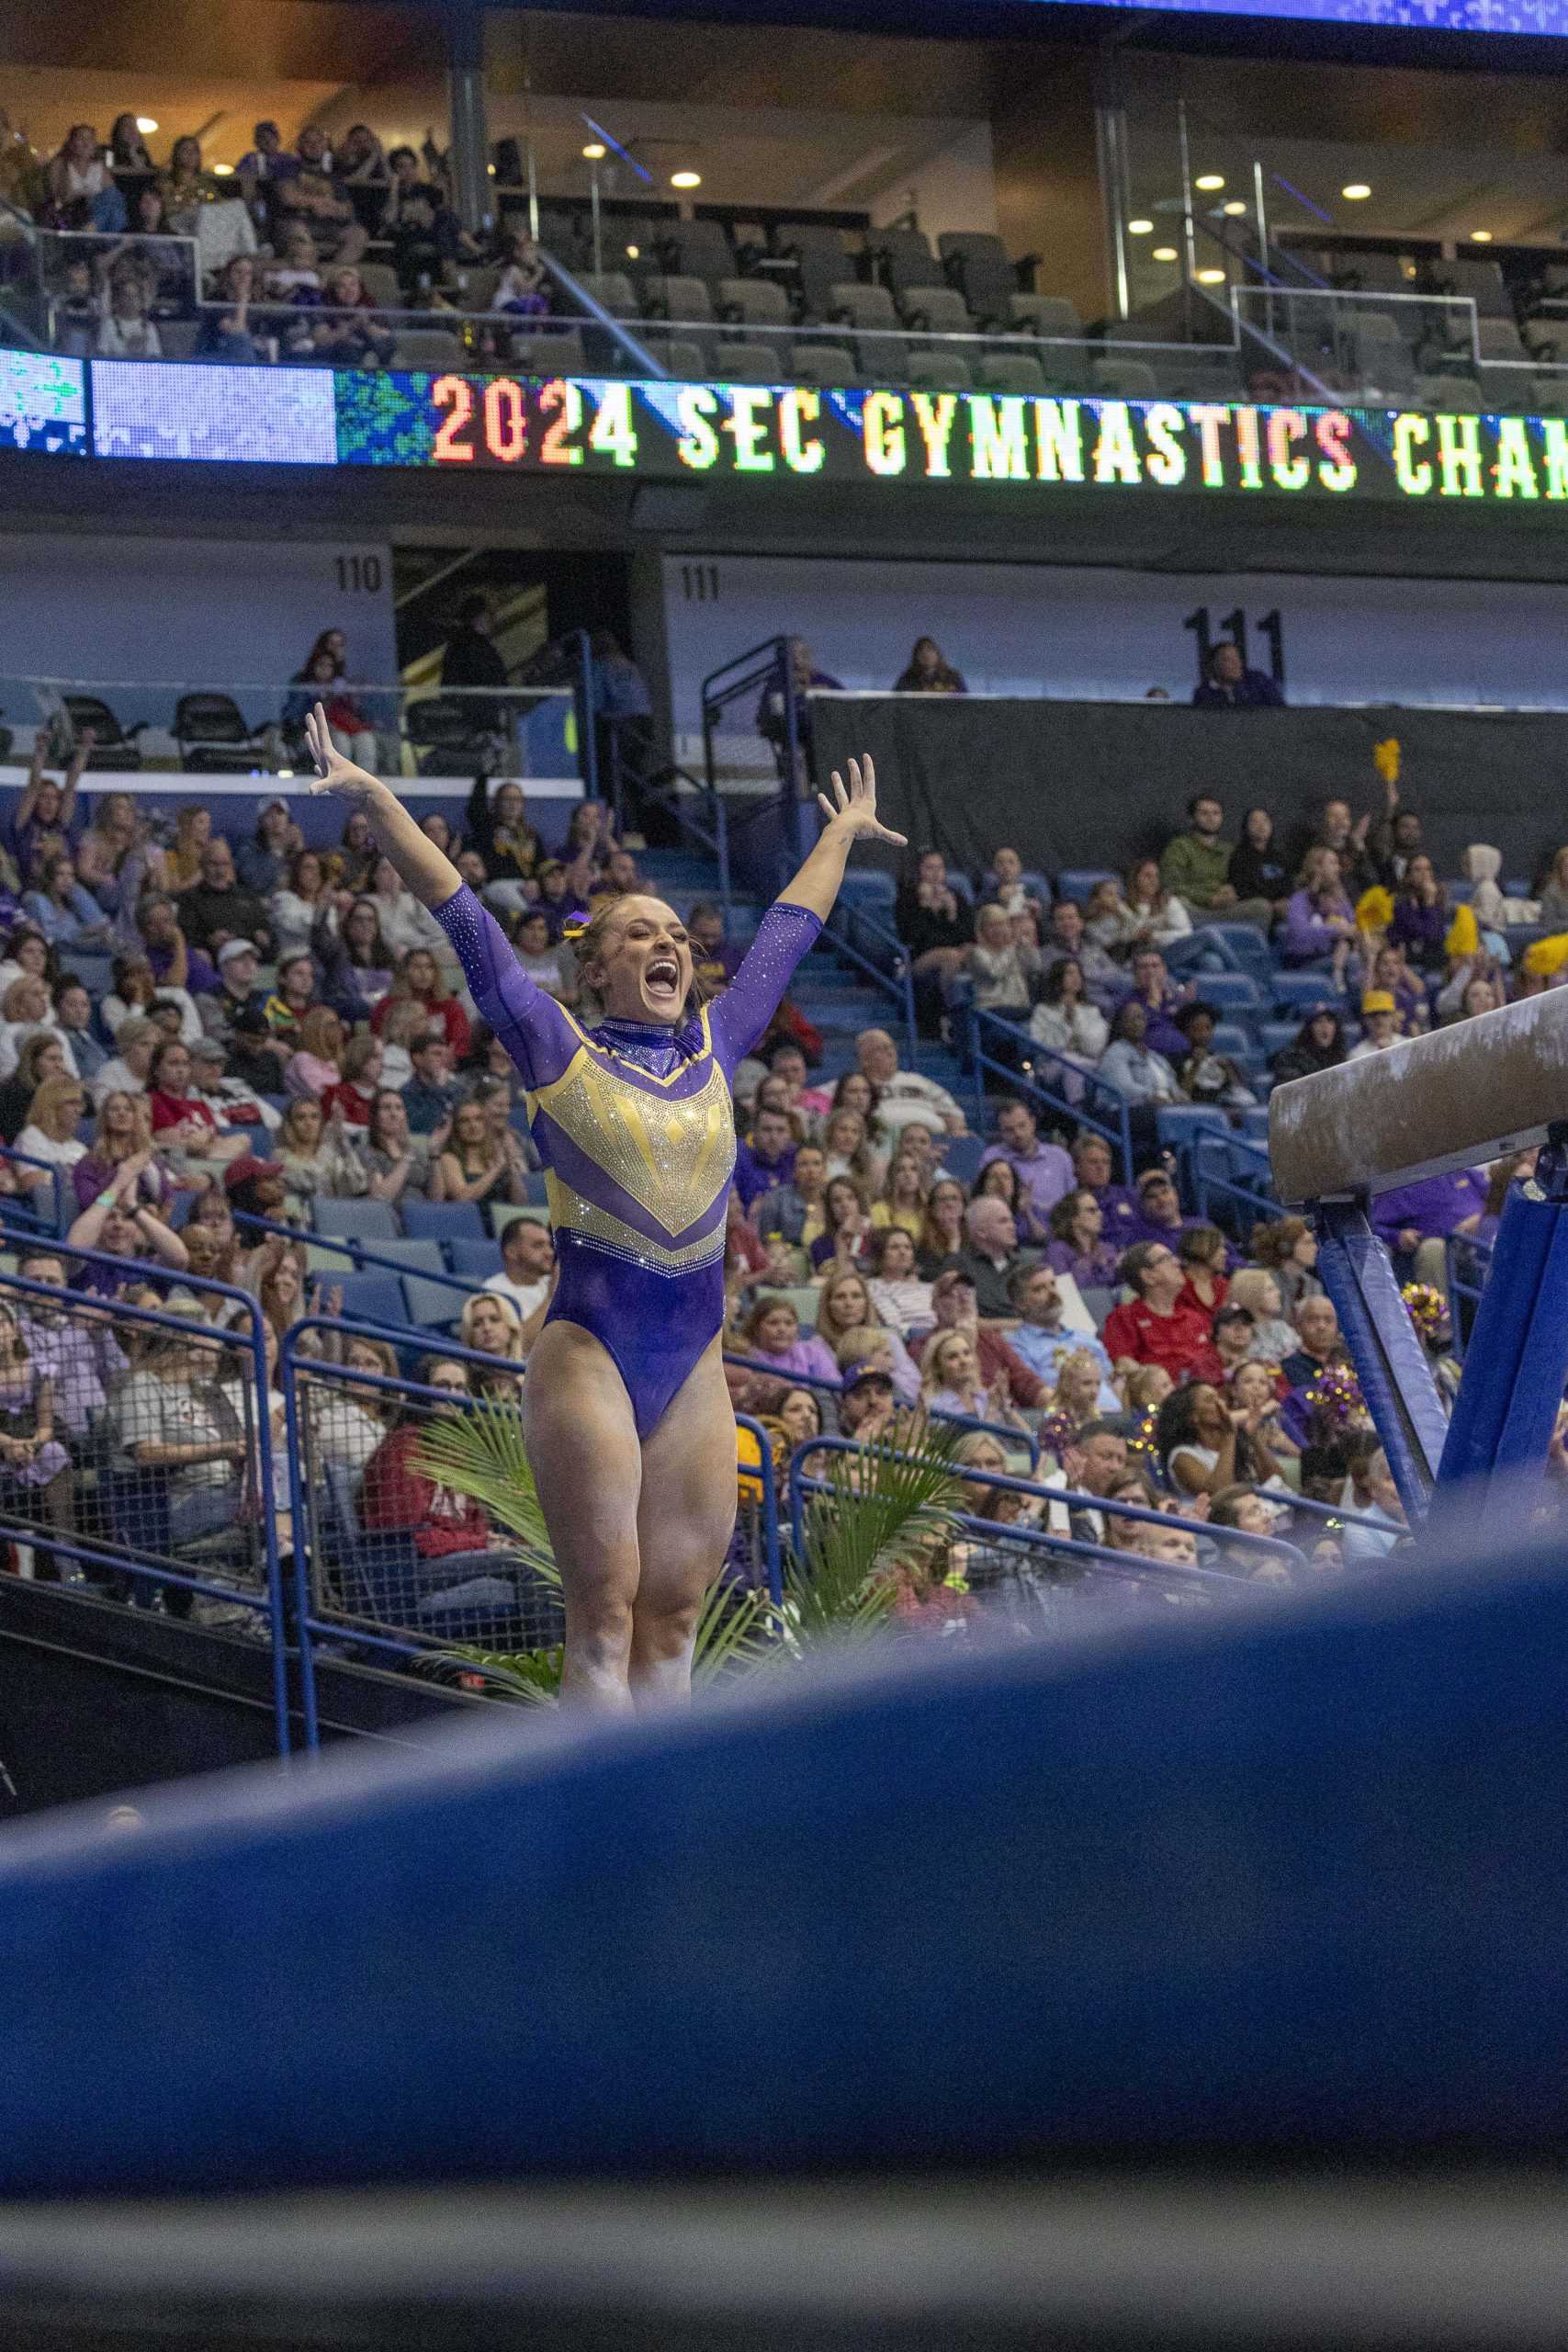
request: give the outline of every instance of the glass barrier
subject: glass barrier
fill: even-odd
[[[542,778],[576,777],[581,769],[577,688],[570,655],[554,650],[537,660],[540,683],[511,687],[380,686],[344,681],[312,689],[297,683],[251,684],[37,677],[0,673],[0,761],[26,763],[40,733],[51,765],[63,764],[85,733],[94,737],[87,764],[91,772],[176,772],[288,778],[311,772],[302,728],[310,705],[319,692],[337,746],[358,763],[388,776],[442,777],[484,774]]]

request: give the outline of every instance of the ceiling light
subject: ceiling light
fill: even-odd
[[[1135,237],[1153,233],[1155,224],[1151,220],[1141,218],[1130,220],[1127,224],[1128,233]]]
[[[1207,285],[1220,284],[1225,282],[1226,273],[1223,268],[1212,267],[1197,270],[1196,278],[1198,283]]]
[[[670,184],[672,187],[682,189],[691,189],[702,186],[701,175],[694,170],[686,169],[674,172],[671,175]]]
[[[215,176],[229,176],[233,175],[234,165],[226,163],[216,164],[211,167]]]
[[[1224,175],[1213,172],[1199,175],[1193,184],[1197,189],[1203,192],[1215,192],[1224,188],[1225,182]]]
[[[628,243],[626,248],[626,257],[634,260],[640,258],[640,246],[636,243]]]
[[[1493,232],[1488,230],[1479,229],[1471,232],[1471,241],[1483,243],[1493,242]]]
[[[1248,209],[1247,203],[1239,198],[1227,201],[1221,209],[1225,216],[1231,218],[1245,217]]]
[[[594,162],[604,159],[607,152],[606,146],[601,141],[591,141],[583,146],[581,152],[583,159]]]
[[[1370,184],[1357,182],[1345,185],[1341,190],[1342,198],[1348,201],[1359,201],[1368,199],[1372,192]]]
[[[1175,262],[1178,256],[1176,248],[1169,246],[1163,246],[1152,250],[1152,257],[1156,262],[1169,263]]]
[[[159,119],[146,116],[137,116],[136,126],[139,132],[144,135],[150,135],[156,132],[160,129]]]

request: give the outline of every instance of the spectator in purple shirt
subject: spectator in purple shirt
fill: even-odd
[[[1071,1191],[1051,1212],[1050,1225],[1053,1237],[1044,1252],[1044,1261],[1055,1273],[1071,1275],[1080,1288],[1115,1288],[1121,1248],[1104,1238],[1105,1216],[1094,1193],[1085,1185]]]
[[[161,986],[186,989],[192,994],[217,993],[220,984],[218,970],[209,954],[187,944],[174,899],[164,895],[144,899],[137,914],[137,923],[155,980]]]
[[[1132,959],[1133,988],[1122,995],[1118,1005],[1136,999],[1144,1004],[1146,1022],[1145,1046],[1178,1065],[1190,1051],[1188,1040],[1173,1019],[1190,993],[1178,987],[1171,979],[1162,954],[1154,947],[1138,948]]]
[[[1370,1216],[1374,1230],[1392,1252],[1402,1281],[1411,1278],[1433,1283],[1446,1294],[1446,1253],[1442,1245],[1450,1235],[1472,1236],[1477,1232],[1487,1207],[1488,1170],[1483,1168],[1446,1172],[1385,1192],[1374,1197]]]
[[[1137,1227],[1131,1238],[1135,1242],[1158,1241],[1172,1249],[1188,1226],[1201,1220],[1184,1218],[1175,1182],[1165,1168],[1156,1166],[1145,1169],[1137,1180],[1138,1217]]]
[[[1032,1112],[1021,1100],[1004,1102],[996,1117],[998,1141],[985,1151],[979,1171],[1000,1159],[1011,1166],[1036,1217],[1043,1224],[1058,1201],[1073,1187],[1073,1163],[1064,1148],[1041,1141]]]
[[[761,1109],[757,1113],[750,1140],[739,1145],[733,1183],[747,1212],[767,1192],[788,1183],[793,1174],[795,1147],[789,1116],[783,1111]]]
[[[1452,918],[1446,892],[1437,879],[1431,859],[1422,852],[1410,858],[1396,896],[1388,934],[1390,942],[1404,946],[1410,968],[1422,974],[1443,974],[1447,967],[1446,938]]]
[[[1110,1142],[1090,1129],[1079,1133],[1072,1147],[1072,1162],[1077,1186],[1090,1192],[1101,1209],[1104,1237],[1118,1255],[1136,1238],[1140,1215],[1138,1198],[1134,1189],[1111,1182],[1113,1158]]]
[[[1279,686],[1265,673],[1247,666],[1237,644],[1228,639],[1214,646],[1207,660],[1205,676],[1192,695],[1193,707],[1203,708],[1255,708],[1284,707],[1284,697]]]
[[[781,1297],[765,1295],[757,1301],[741,1329],[742,1351],[748,1358],[790,1377],[811,1376],[839,1385],[839,1369],[830,1348],[815,1334],[802,1340],[795,1308]]]
[[[1339,860],[1334,850],[1321,846],[1309,850],[1301,870],[1300,886],[1289,899],[1279,944],[1285,963],[1295,968],[1321,970],[1331,976],[1334,985],[1341,987],[1357,934],[1354,911],[1343,887]]]

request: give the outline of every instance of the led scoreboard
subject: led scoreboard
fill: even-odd
[[[793,485],[860,483],[880,496],[903,492],[934,498],[982,485],[1030,502],[1063,496],[1247,498],[1551,508],[1568,503],[1568,418],[1510,413],[929,391],[511,377],[69,359],[0,353],[0,447],[81,458],[300,467],[391,467],[474,476],[739,482],[786,498]]]

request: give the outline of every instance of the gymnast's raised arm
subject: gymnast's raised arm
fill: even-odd
[[[818,800],[829,821],[793,880],[781,891],[779,903],[802,907],[825,922],[837,899],[852,848],[857,839],[877,839],[902,848],[907,837],[884,826],[877,817],[875,771],[869,753],[863,762],[848,759],[849,787],[836,769],[831,775],[832,795],[818,792]]]
[[[323,709],[319,704],[306,721],[306,735],[319,777],[311,790],[335,792],[355,801],[366,812],[378,845],[413,896],[437,917],[460,963],[477,1010],[503,1045],[527,1085],[559,1074],[575,1049],[578,1035],[557,1003],[523,972],[499,925],[464,884],[454,864],[423,831],[387,784],[349,762],[333,745]]]
[[[352,800],[366,812],[378,846],[412,893],[423,906],[433,910],[448,901],[462,887],[461,877],[453,863],[423,831],[386,782],[347,760],[333,744],[323,706],[319,702],[306,718],[305,735],[318,774],[311,786],[312,793],[331,792]]]

